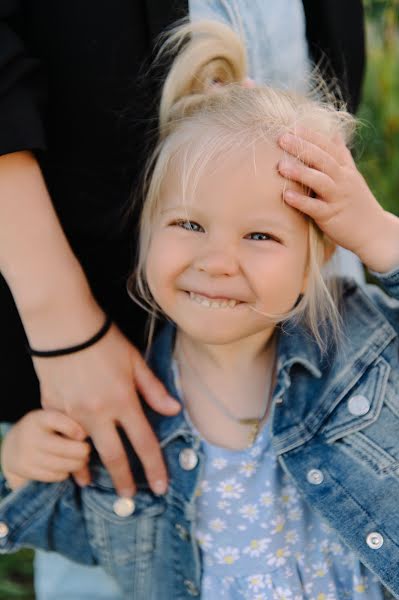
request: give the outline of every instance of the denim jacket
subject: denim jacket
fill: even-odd
[[[284,325],[279,334],[277,380],[270,413],[272,442],[279,461],[308,502],[329,524],[367,567],[379,577],[386,588],[399,598],[399,268],[379,277],[389,296],[375,286],[361,286],[345,281],[342,298],[342,313],[345,335],[338,351],[321,356],[316,343],[300,324]],[[201,593],[201,554],[195,538],[195,490],[200,479],[203,456],[199,440],[194,436],[182,415],[163,417],[146,408],[147,415],[160,440],[170,477],[169,490],[165,496],[156,496],[149,489],[137,456],[126,442],[126,446],[138,485],[138,492],[133,501],[118,499],[106,470],[93,459],[93,483],[81,490],[72,479],[52,484],[31,482],[11,493],[3,481],[0,485],[0,553],[12,552],[26,546],[56,551],[71,559],[88,565],[101,564],[119,583],[126,597],[135,600],[186,600]],[[166,325],[154,345],[151,366],[172,394],[177,396],[171,368],[174,334],[173,325]]]

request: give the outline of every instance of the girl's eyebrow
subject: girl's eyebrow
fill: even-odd
[[[180,205],[167,208],[160,211],[160,214],[164,214],[170,212],[180,210],[186,210],[190,207],[189,206],[184,204],[180,204]]]

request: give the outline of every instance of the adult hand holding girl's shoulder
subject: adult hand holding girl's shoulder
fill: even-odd
[[[69,475],[87,466],[90,450],[88,442],[84,441],[86,433],[80,425],[68,416],[58,411],[41,409],[29,412],[16,423],[7,433],[2,443],[1,452],[1,463],[3,472],[11,489],[19,488],[30,480],[35,480],[43,482],[58,482],[66,479]]]
[[[82,351],[53,358],[34,358],[34,364],[41,383],[42,406],[61,410],[80,423],[90,436],[120,495],[133,495],[135,491],[133,479],[122,443],[115,426],[122,427],[142,462],[150,485],[155,493],[164,493],[167,487],[167,475],[158,441],[143,411],[137,393],[137,389],[153,409],[164,414],[175,414],[180,405],[168,395],[164,387],[150,370],[139,352],[120,331],[114,323],[105,336],[95,344]],[[83,485],[89,483],[90,477],[87,464],[81,471],[75,474],[77,481]]]
[[[289,189],[284,190],[284,200],[291,206],[310,216],[324,233],[336,244],[354,252],[369,269],[379,272],[387,272],[399,265],[399,219],[382,208],[372,193],[362,175],[358,170],[350,152],[343,140],[338,135],[331,139],[327,135],[302,127],[296,127],[295,132],[283,134],[279,140],[280,147],[293,156],[286,157],[279,162],[278,169],[283,176],[313,191],[312,195]]]

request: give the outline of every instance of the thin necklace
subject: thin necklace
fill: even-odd
[[[266,416],[269,406],[272,394],[273,388],[274,373],[276,360],[276,351],[274,354],[273,363],[270,378],[265,393],[265,405],[261,415],[257,417],[240,418],[235,415],[219,400],[202,379],[196,368],[195,369],[183,351],[181,342],[178,349],[179,358],[176,357],[176,361],[180,367],[183,363],[189,369],[208,398],[220,411],[225,416],[236,423],[243,426],[250,427],[248,438],[248,447],[252,446],[256,439],[259,433],[261,424]],[[274,335],[272,336],[270,345],[272,348]]]

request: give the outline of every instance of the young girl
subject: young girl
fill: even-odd
[[[399,290],[399,219],[381,209],[356,168],[346,145],[354,125],[349,114],[326,103],[272,89],[245,85],[245,55],[239,39],[224,25],[206,22],[178,28],[165,45],[179,51],[164,86],[160,115],[160,141],[149,168],[141,228],[141,245],[136,278],[141,296],[153,313],[167,315],[168,321],[152,346],[150,362],[158,377],[183,405],[182,414],[166,418],[147,410],[168,464],[170,484],[166,495],[153,495],[142,473],[135,498],[117,498],[109,476],[94,455],[91,460],[93,483],[81,490],[68,475],[87,461],[88,446],[78,425],[57,412],[37,411],[29,414],[8,433],[2,448],[3,479],[0,508],[0,550],[6,553],[27,545],[58,552],[78,562],[102,565],[118,582],[125,597],[140,600],[186,599],[197,595],[205,599],[381,599],[392,593],[399,598],[399,478],[399,374],[398,370]],[[373,286],[361,288],[350,282],[325,281],[322,269],[337,243],[355,252],[392,297]],[[141,466],[132,448],[126,445],[135,475]]]

